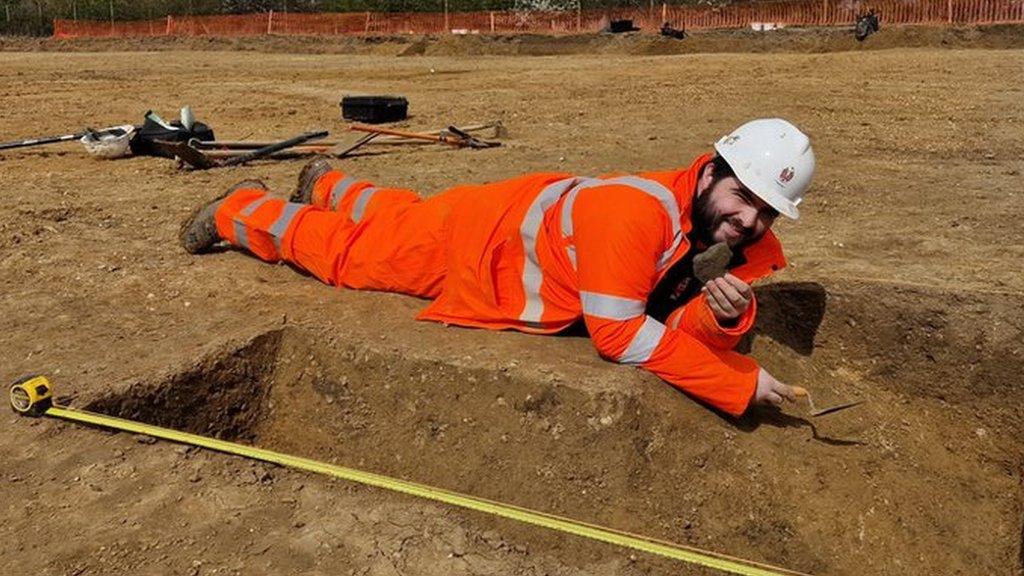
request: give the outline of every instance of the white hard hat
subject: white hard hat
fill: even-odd
[[[733,170],[737,178],[752,192],[783,215],[796,220],[799,216],[798,206],[811,182],[815,169],[815,156],[808,137],[791,123],[783,119],[771,118],[747,122],[719,140],[715,145],[716,150]]]
[[[125,157],[131,155],[130,141],[135,131],[135,125],[124,125],[117,127],[105,129],[101,131],[88,131],[80,140],[89,154],[95,157],[109,159]]]

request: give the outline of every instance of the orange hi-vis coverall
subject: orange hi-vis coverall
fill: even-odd
[[[538,173],[490,184],[458,186],[424,200],[410,190],[378,187],[332,170],[315,183],[310,206],[275,199],[262,189],[240,189],[227,196],[214,216],[221,237],[269,262],[286,260],[331,285],[404,293],[434,300],[417,318],[464,326],[541,333],[558,333],[583,317],[598,354],[611,361],[640,366],[693,396],[735,416],[745,411],[755,391],[758,366],[753,360],[731,350],[753,323],[757,306],[753,301],[734,327],[722,327],[701,294],[674,311],[663,324],[645,313],[646,300],[665,273],[690,252],[691,206],[699,171],[712,157],[705,154],[686,169],[607,178],[585,178],[562,173]],[[749,284],[786,265],[779,242],[770,232],[744,249],[741,264],[730,271]]]

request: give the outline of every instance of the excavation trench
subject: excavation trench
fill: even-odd
[[[652,377],[621,366],[622,387],[601,393],[574,385],[571,375],[524,376],[514,369],[494,370],[462,366],[443,360],[421,360],[351,342],[324,346],[294,328],[269,332],[158,382],[136,384],[123,393],[92,402],[93,410],[373,471],[815,573],[1004,573],[1022,570],[1024,497],[1021,490],[1024,355],[1021,350],[1021,308],[1011,297],[995,294],[954,294],[872,283],[849,283],[828,290],[817,284],[774,284],[759,290],[760,316],[756,334],[742,345],[781,377],[811,387],[820,405],[852,398],[868,399],[864,406],[826,418],[810,419],[796,406],[782,412],[762,411],[733,421],[698,406]],[[555,546],[564,560],[584,565],[593,559],[567,541],[549,545],[550,533],[499,524],[536,547]]]

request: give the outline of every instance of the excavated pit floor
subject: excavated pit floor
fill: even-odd
[[[239,348],[210,356],[188,371],[92,402],[90,409],[390,475],[814,573],[897,573],[909,566],[916,573],[1004,573],[1024,569],[1024,497],[1021,490],[1023,392],[1017,383],[1024,366],[1020,345],[1020,305],[1003,295],[981,293],[952,295],[912,286],[888,286],[883,300],[876,284],[850,284],[830,292],[815,283],[772,284],[759,289],[760,319],[755,335],[742,345],[784,379],[810,387],[819,406],[850,399],[866,399],[865,405],[829,417],[808,418],[804,407],[757,411],[736,421],[692,406],[681,394],[651,378],[650,385],[597,392],[575,384],[572,374],[548,371],[541,377],[524,377],[514,364],[493,371],[442,361],[416,360],[349,342],[326,346],[298,328],[266,332]],[[544,530],[500,525],[544,550],[548,537]]]

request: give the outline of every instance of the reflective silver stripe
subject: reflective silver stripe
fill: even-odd
[[[371,186],[360,191],[353,208],[352,213],[352,220],[355,222],[359,222],[363,217],[367,206],[371,198],[379,190],[375,187]]]
[[[581,291],[580,295],[584,314],[596,317],[613,320],[626,320],[643,315],[646,306],[644,302],[639,300],[585,291]]]
[[[247,232],[242,217],[250,217],[259,207],[271,198],[267,195],[253,201],[242,209],[237,217],[233,219],[233,226],[235,234],[235,244],[248,249],[250,248]]]
[[[634,176],[624,176],[610,179],[599,179],[589,178],[582,181],[568,193],[562,207],[561,220],[562,232],[565,237],[571,237],[574,232],[572,212],[576,197],[580,191],[589,188],[608,185],[625,185],[639,189],[659,200],[668,215],[673,228],[673,243],[662,255],[658,264],[658,270],[662,269],[668,264],[679,245],[682,239],[680,216],[680,208],[673,193],[666,187],[655,181]],[[574,269],[577,265],[576,261],[575,246],[569,245],[568,256]]]
[[[619,359],[619,363],[630,364],[643,364],[649,359],[659,344],[666,329],[665,325],[659,322],[650,316],[646,316],[642,325],[625,351]]]
[[[594,179],[586,179],[572,189],[567,195],[562,207],[561,222],[563,237],[570,238],[573,234],[572,212],[574,203],[580,190],[589,187],[586,183]],[[567,247],[567,255],[573,268],[577,268],[575,243],[570,243]]]
[[[351,177],[345,177],[337,182],[332,188],[327,203],[331,210],[336,210],[340,202],[348,188],[355,183],[355,179]]]
[[[544,307],[540,295],[540,289],[542,281],[542,275],[536,250],[536,242],[543,219],[545,211],[561,197],[577,180],[573,177],[551,183],[543,189],[528,209],[520,228],[520,233],[525,255],[523,278],[524,293],[526,301],[518,320],[525,322],[540,322]]]
[[[269,232],[272,236],[276,248],[280,251],[281,241],[288,228],[295,216],[306,204],[288,202],[284,204],[282,213],[269,228]]]

